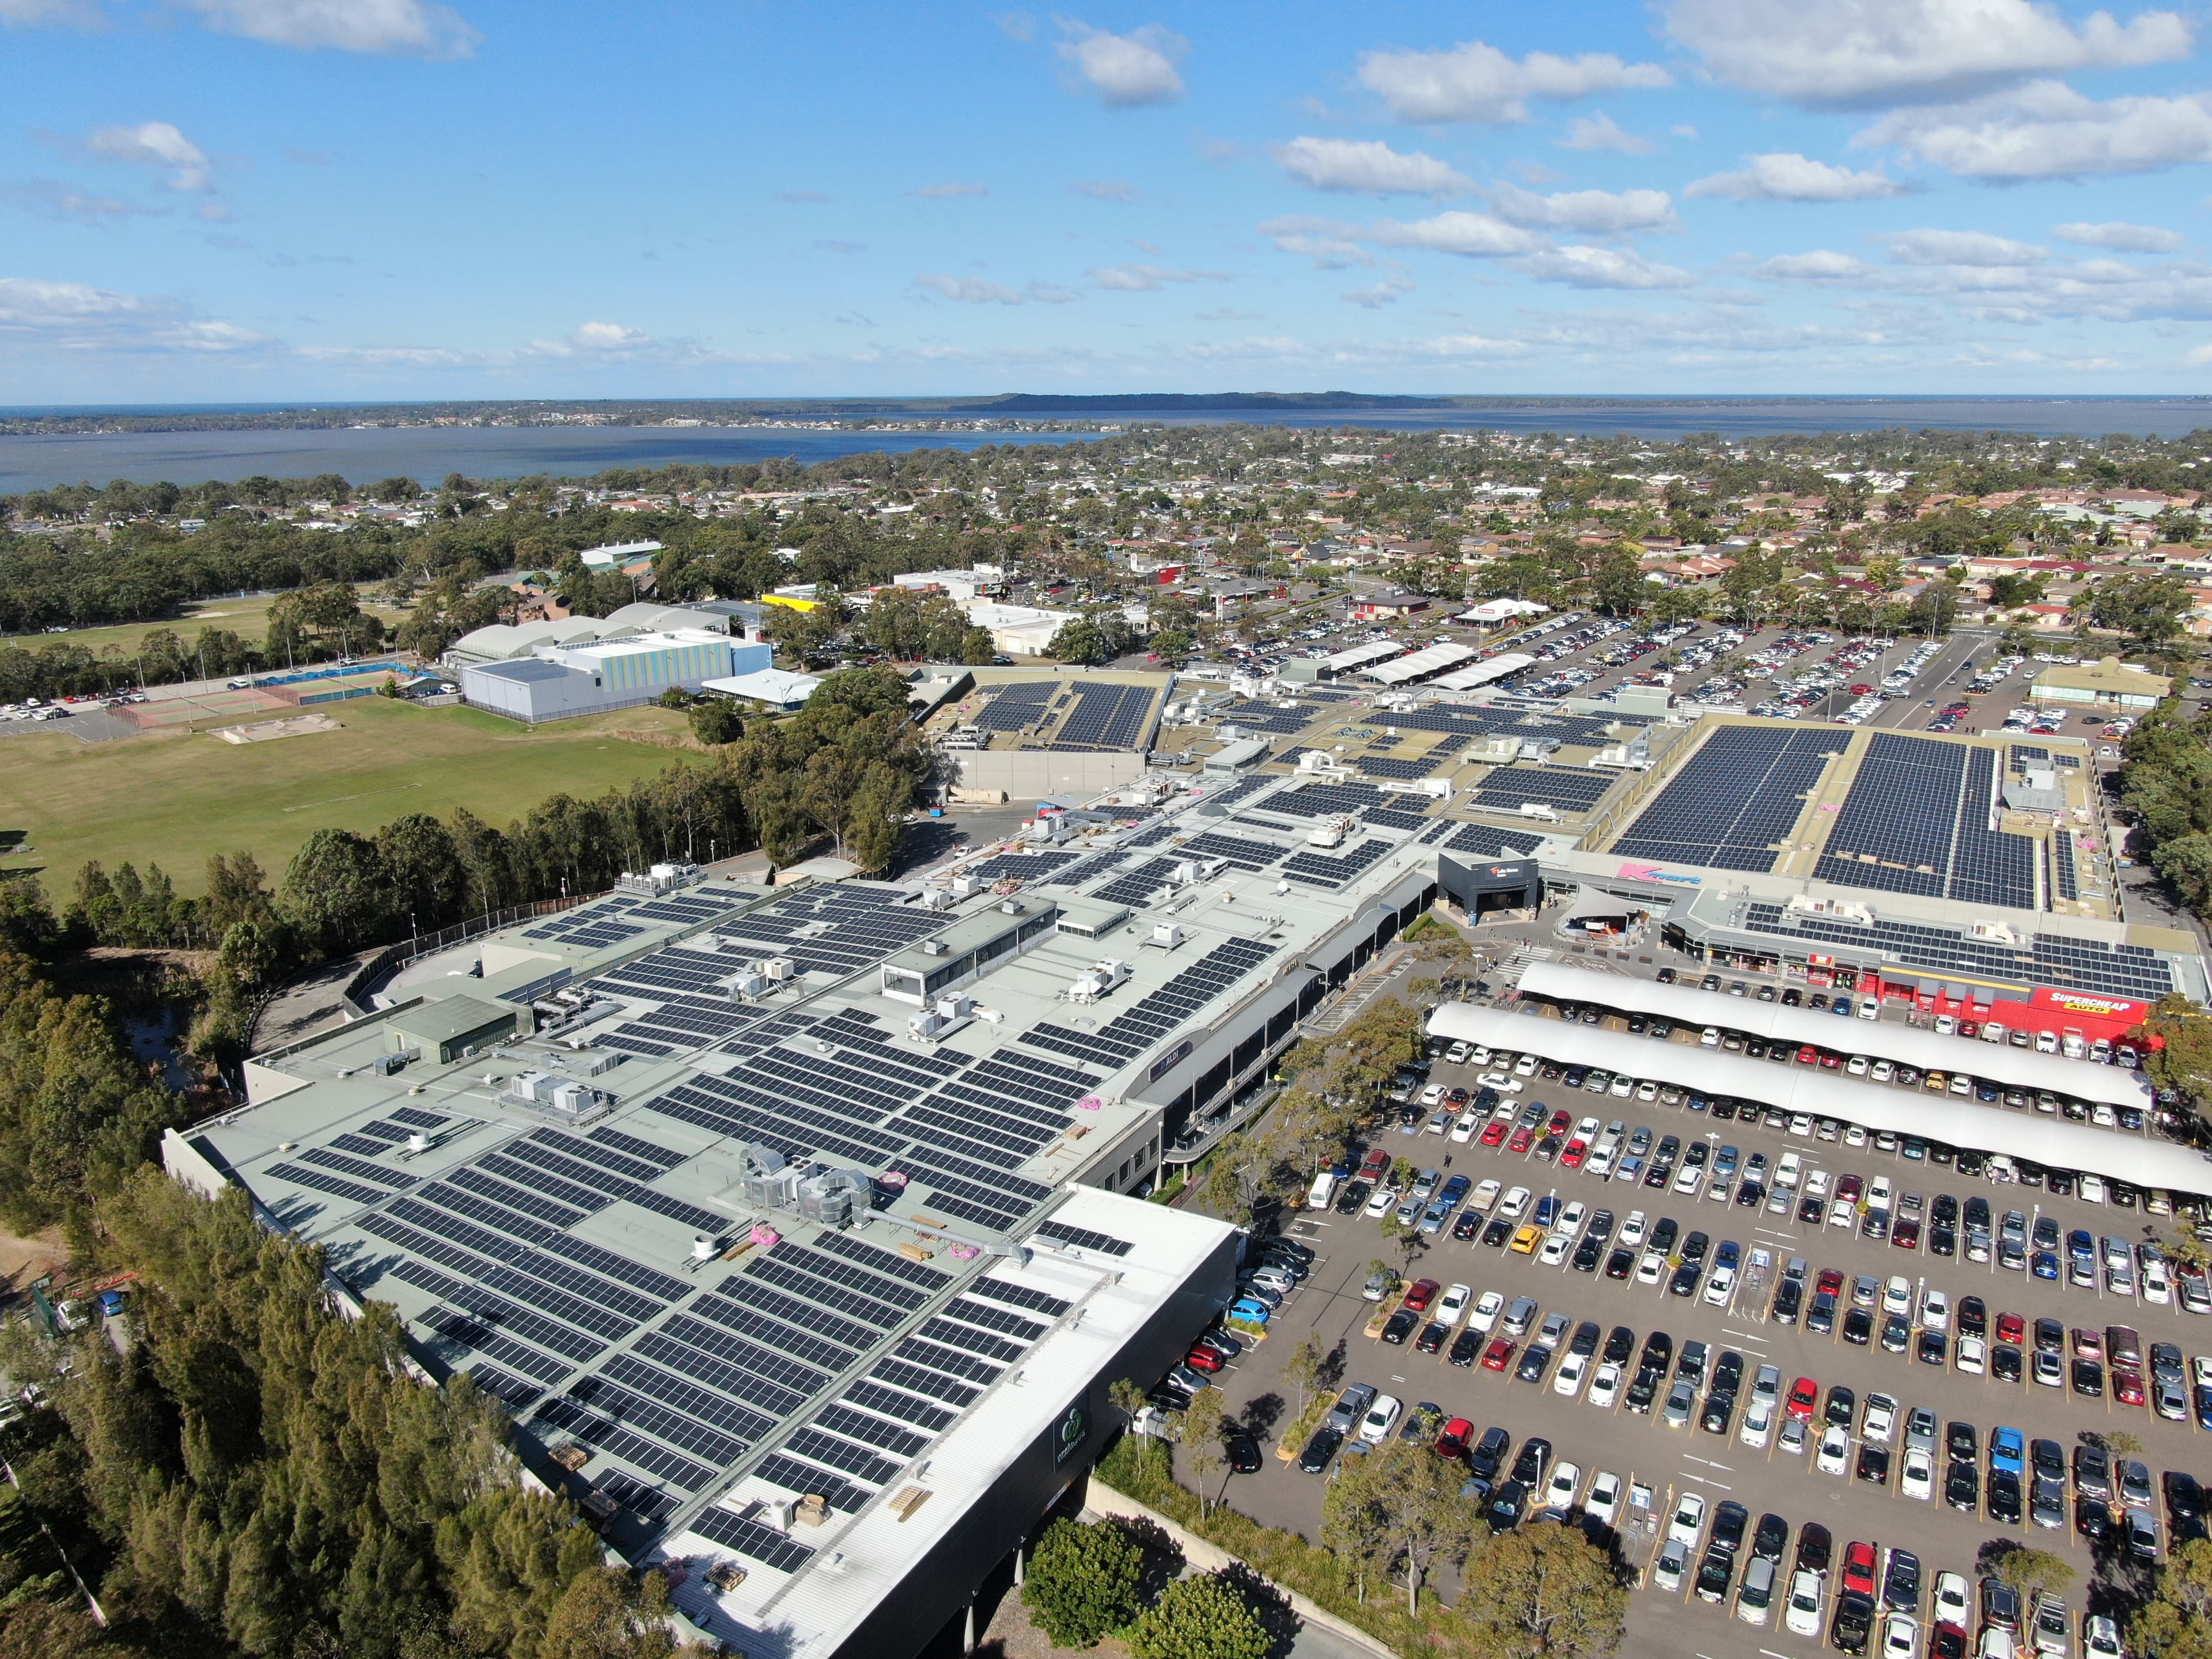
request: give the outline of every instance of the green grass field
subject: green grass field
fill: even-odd
[[[273,598],[264,596],[237,599],[214,599],[185,607],[174,620],[135,623],[45,634],[15,635],[0,639],[0,646],[34,650],[44,646],[65,644],[82,647],[98,653],[112,645],[125,658],[135,654],[146,634],[164,628],[178,633],[189,644],[204,627],[223,628],[256,643],[265,638]],[[364,603],[364,608],[392,624],[406,613],[381,605]]]
[[[344,729],[237,746],[204,734],[163,733],[88,745],[55,731],[14,731],[0,738],[0,833],[20,833],[33,853],[0,859],[0,870],[41,867],[51,895],[64,900],[83,861],[158,863],[185,893],[201,891],[208,855],[250,848],[275,881],[310,832],[328,826],[367,832],[411,811],[442,817],[458,805],[501,828],[555,793],[587,797],[665,769],[679,757],[677,750],[619,735],[684,731],[682,714],[650,707],[531,729],[468,708],[420,709],[377,698],[363,698],[324,708]]]

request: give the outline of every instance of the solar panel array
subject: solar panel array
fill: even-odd
[[[2049,846],[2053,888],[2058,897],[2070,901],[2078,901],[2080,894],[2074,837],[2069,831],[2059,830],[2053,832]]]
[[[1390,842],[1369,837],[1340,854],[1331,855],[1311,850],[1302,850],[1285,860],[1281,866],[1282,874],[1289,879],[1308,885],[1334,889],[1341,887],[1376,863],[1390,850]]]
[[[1263,806],[1266,811],[1301,817],[1342,815],[1382,805],[1390,798],[1372,786],[1362,784],[1323,784],[1305,786],[1273,796]]]
[[[1617,780],[1604,773],[1541,766],[1511,766],[1492,770],[1472,793],[1468,803],[1474,807],[1510,811],[1523,804],[1543,804],[1572,814],[1587,813]]]
[[[1052,852],[1023,854],[1000,854],[969,867],[963,872],[983,880],[1014,879],[1029,880],[1046,876],[1078,859],[1077,854]]]
[[[1287,849],[1282,846],[1212,831],[1199,835],[1183,844],[1182,851],[1187,856],[1203,859],[1221,858],[1237,868],[1249,872],[1263,869],[1282,857]]]
[[[1847,733],[1726,726],[1718,726],[1613,844],[1611,851],[1620,856],[1753,872],[1771,872],[1778,855],[1776,846],[1789,836],[1824,767],[1850,741]]]
[[[1960,931],[1906,922],[1878,921],[1870,927],[1799,913],[1785,913],[1780,906],[1754,902],[1747,908],[1745,926],[1754,932],[1845,946],[1877,957],[1887,955],[1903,967],[1936,975],[1957,974],[1986,976],[2013,986],[2047,985],[2096,994],[2154,1001],[2174,989],[2171,969],[2148,948],[2048,933],[2034,934],[2030,950],[2023,951],[1964,935]]]
[[[1516,858],[1525,856],[1542,845],[1546,838],[1540,834],[1504,829],[1477,823],[1457,823],[1447,819],[1439,827],[1440,830],[1455,832],[1441,842],[1443,851],[1472,853],[1483,857]],[[1433,842],[1441,838],[1437,830],[1422,837],[1425,842]]]
[[[1045,1022],[1017,1039],[1019,1043],[1115,1069],[1129,1063],[1188,1023],[1195,1013],[1273,953],[1274,945],[1233,938],[1220,945],[1096,1030],[1084,1030]]]
[[[1875,733],[1815,870],[1816,878],[1841,884],[2014,908],[2036,908],[2033,839],[2005,834],[1992,828],[1998,785],[1996,755],[1990,750],[1890,732]]]
[[[1056,679],[1014,683],[1001,687],[972,722],[976,727],[987,731],[1020,731],[1036,723],[1046,714],[1049,700],[1060,684]]]
[[[1281,778],[1253,773],[1224,787],[1214,791],[1203,798],[1203,805],[1217,808],[1224,808],[1240,802],[1282,781]]]
[[[1386,807],[1367,809],[1361,815],[1363,823],[1371,827],[1407,831],[1421,828],[1427,821],[1419,811]],[[1401,799],[1407,799],[1425,805],[1419,796],[1401,796]]]
[[[1076,687],[1074,705],[1053,733],[1054,746],[1072,745],[1115,750],[1139,747],[1146,735],[1155,691],[1152,686],[1083,682]]]
[[[1276,736],[1294,735],[1301,732],[1324,711],[1319,708],[1303,705],[1292,709],[1278,708],[1270,703],[1247,702],[1236,704],[1224,712],[1224,719],[1238,726]]]
[[[1435,769],[1435,760],[1427,757],[1412,759],[1369,754],[1358,758],[1354,763],[1366,775],[1403,781],[1409,781],[1427,777]]]
[[[645,929],[624,919],[624,914],[638,902],[629,895],[616,895],[592,902],[544,919],[522,931],[522,937],[595,948],[617,943],[641,933]]]

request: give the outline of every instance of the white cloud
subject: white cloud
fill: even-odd
[[[910,192],[913,197],[927,199],[977,197],[988,197],[990,193],[988,186],[976,183],[949,182],[921,187]]]
[[[2212,366],[2212,344],[2197,347],[2186,354],[2183,360],[2185,364],[2193,367],[2203,367]]]
[[[586,321],[577,327],[568,337],[568,344],[579,350],[591,352],[629,352],[641,349],[655,343],[652,337],[639,329],[627,325],[600,321]]]
[[[1069,187],[1075,193],[1093,199],[1121,203],[1131,203],[1136,200],[1137,191],[1131,185],[1118,179],[1075,181]]]
[[[1167,285],[1206,282],[1226,282],[1231,280],[1230,273],[1200,270],[1176,270],[1146,264],[1127,263],[1116,266],[1091,269],[1086,272],[1102,289],[1127,292],[1153,292]]]
[[[1609,115],[1601,112],[1595,117],[1577,117],[1570,123],[1566,136],[1558,142],[1561,147],[1581,151],[1607,150],[1634,155],[1650,153],[1654,147],[1650,140],[1621,130]]]
[[[1383,98],[1394,118],[1412,123],[1465,121],[1498,125],[1526,120],[1529,99],[1571,100],[1626,88],[1658,88],[1671,84],[1671,77],[1657,64],[1629,64],[1610,53],[1586,53],[1572,58],[1538,52],[1517,61],[1489,44],[1479,40],[1462,43],[1445,52],[1369,52],[1361,60],[1358,76],[1364,85]]]
[[[2120,222],[2075,222],[2053,226],[2053,234],[2065,241],[2080,246],[2094,246],[2128,252],[2160,253],[2173,252],[2184,244],[2185,238],[2179,233],[2167,229]]]
[[[1905,187],[1879,171],[1857,171],[1813,160],[1800,154],[1785,152],[1747,155],[1747,167],[1740,171],[1714,174],[1685,186],[1685,197],[1726,197],[1738,201],[1838,202],[1891,198],[1905,194]]]
[[[117,125],[96,130],[88,140],[88,149],[104,159],[173,170],[169,186],[178,191],[198,191],[210,187],[210,167],[207,156],[172,123],[150,120],[134,127]]]
[[[1670,35],[1700,55],[1712,75],[1742,89],[1813,105],[1845,106],[1957,97],[2038,76],[2098,67],[2134,66],[2184,58],[2191,48],[2191,26],[2172,11],[2144,11],[2124,24],[2100,10],[2073,26],[2051,5],[2031,0],[1671,0],[1666,21]]]
[[[1263,223],[1258,228],[1261,234],[1268,236],[1279,251],[1310,258],[1319,269],[1339,269],[1373,264],[1373,257],[1359,243],[1360,228],[1326,218],[1304,215],[1282,216]]]
[[[1855,137],[1855,143],[1897,145],[1908,155],[1960,174],[1978,178],[2019,179],[2142,172],[2182,163],[2212,161],[2212,94],[2121,97],[2102,101],[2094,100],[2057,81],[2040,81],[2008,93],[1947,107],[1893,112]]]
[[[827,239],[817,240],[813,245],[818,251],[842,256],[855,256],[866,252],[866,245],[840,240]]]
[[[1648,260],[1635,251],[1571,245],[1551,249],[1516,262],[1517,268],[1540,281],[1555,282],[1583,289],[1656,289],[1692,286],[1697,280],[1690,272]]]
[[[0,0],[0,27],[23,27],[64,26],[94,28],[103,26],[106,20],[92,0]]]
[[[1412,222],[1382,221],[1369,234],[1376,240],[1389,246],[1414,247],[1473,258],[1492,258],[1530,253],[1543,247],[1543,240],[1491,214],[1468,210],[1451,210]]]
[[[1832,250],[1815,250],[1800,254],[1778,256],[1765,260],[1753,274],[1771,280],[1815,281],[1832,282],[1853,279],[1867,275],[1869,269],[1861,260]]]
[[[1171,103],[1181,98],[1186,88],[1176,65],[1188,50],[1188,41],[1156,25],[1146,25],[1127,34],[1113,34],[1067,18],[1056,20],[1070,37],[1059,46],[1059,55],[1072,64],[1108,108],[1121,109]]]
[[[1668,192],[1645,189],[1613,192],[1594,190],[1541,195],[1502,183],[1492,188],[1492,200],[1499,215],[1514,224],[1571,230],[1589,234],[1619,234],[1637,231],[1674,230],[1680,228]]]
[[[185,0],[216,30],[301,50],[329,48],[364,53],[452,59],[470,57],[482,36],[458,14],[429,0]]]
[[[1368,309],[1379,309],[1395,303],[1401,295],[1413,291],[1416,284],[1404,277],[1393,275],[1368,288],[1344,292],[1339,296],[1343,301]]]
[[[998,283],[975,277],[961,277],[941,274],[923,274],[914,278],[915,286],[936,292],[946,299],[961,303],[1018,305],[1024,302],[1023,295]]]
[[[174,301],[106,290],[82,284],[0,276],[0,336],[12,336],[70,350],[123,352],[181,350],[198,353],[240,351],[271,344],[268,337],[226,322],[193,318]]]
[[[109,197],[90,195],[56,180],[36,179],[9,188],[6,195],[18,205],[50,218],[100,227],[127,217],[150,216],[163,211]]]
[[[1399,153],[1382,142],[1298,137],[1273,152],[1279,166],[1292,177],[1316,189],[1379,193],[1450,194],[1471,189],[1471,182],[1448,164],[1422,152]]]
[[[1917,265],[1948,265],[1981,268],[2021,267],[2041,264],[2047,257],[2047,249],[1986,233],[1928,228],[1891,233],[1881,238],[1889,247],[1893,258],[1901,264]]]

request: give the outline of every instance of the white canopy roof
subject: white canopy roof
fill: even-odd
[[[1711,1026],[1891,1060],[1926,1071],[1957,1072],[2014,1087],[2147,1109],[2153,1104],[2153,1090],[2140,1072],[1953,1036],[1881,1020],[1872,1022],[1694,988],[1597,972],[1570,964],[1539,961],[1524,969],[1518,983],[1524,994],[1660,1016],[1695,1027]]]
[[[1330,674],[1342,674],[1401,654],[1405,647],[1396,641],[1382,640],[1350,647],[1322,659],[1322,666]]]
[[[1472,647],[1453,642],[1438,642],[1405,656],[1362,671],[1363,676],[1384,684],[1396,684],[1422,678],[1468,659],[1475,653]]]
[[[1542,1055],[1565,1064],[1587,1065],[1705,1092],[1724,1094],[1866,1127],[2128,1181],[2140,1186],[2192,1192],[2212,1187],[2212,1163],[2188,1149],[2142,1135],[2070,1123],[2062,1118],[1880,1085],[1815,1066],[1781,1066],[1732,1054],[1490,1007],[1445,1002],[1431,1014],[1429,1035]]]
[[[1532,665],[1536,659],[1528,653],[1507,652],[1482,662],[1454,671],[1437,678],[1434,684],[1438,690],[1469,690],[1511,675]]]

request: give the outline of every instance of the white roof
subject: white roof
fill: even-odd
[[[1323,659],[1321,665],[1331,673],[1345,673],[1398,655],[1403,652],[1405,647],[1394,641],[1384,640],[1348,648]]]
[[[1473,647],[1455,642],[1439,642],[1405,656],[1363,671],[1364,676],[1386,684],[1395,684],[1422,678],[1468,659],[1475,654]]]
[[[1532,665],[1536,659],[1528,653],[1509,652],[1440,677],[1434,683],[1437,689],[1449,690],[1470,690],[1515,673]]]
[[[1869,1021],[1675,984],[1599,973],[1565,963],[1534,962],[1523,970],[1519,982],[1523,993],[1559,1000],[1591,1002],[1630,1012],[1663,1016],[1679,1024],[1727,1029],[1890,1059],[1926,1071],[1958,1071],[2014,1087],[2046,1090],[2089,1101],[2148,1109],[2154,1100],[2151,1087],[2141,1073],[2085,1060],[2074,1060],[1883,1021]]]
[[[1723,1093],[1866,1127],[2036,1161],[2046,1166],[2095,1173],[2144,1186],[2185,1191],[2212,1187],[2212,1165],[2172,1143],[1948,1096],[1878,1085],[1815,1066],[1780,1066],[1738,1054],[1468,1004],[1445,1003],[1433,1012],[1428,1027],[1432,1036],[1538,1054],[1552,1060],[1595,1066],[1709,1093]]]
[[[540,645],[590,641],[605,636],[613,626],[608,622],[592,617],[573,617],[565,618],[538,620],[516,625],[490,624],[464,635],[449,647],[450,654],[487,660],[528,656]]]
[[[572,653],[599,658],[611,658],[696,645],[729,646],[733,642],[722,632],[700,629],[679,629],[664,632],[633,634],[620,637],[612,637],[567,647]]]
[[[1550,607],[1531,601],[1507,598],[1492,599],[1473,606],[1455,619],[1460,621],[1492,622],[1518,615],[1534,615],[1546,613]]]
[[[782,705],[805,701],[821,684],[820,678],[787,671],[770,668],[745,674],[707,679],[702,682],[703,690],[732,696]]]

